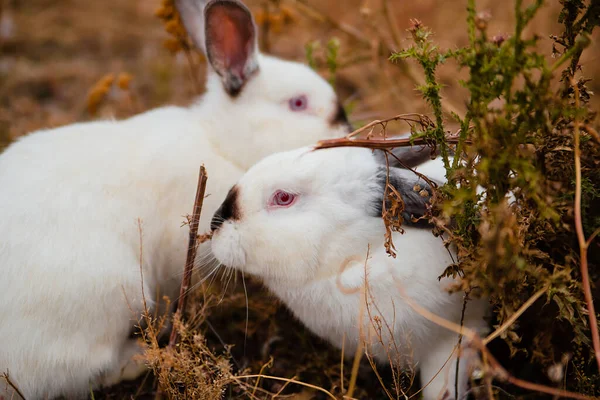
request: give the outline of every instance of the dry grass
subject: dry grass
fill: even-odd
[[[192,89],[188,59],[181,53],[174,55],[162,45],[168,36],[155,14],[161,0],[99,1],[3,0],[0,7],[0,149],[10,140],[36,129],[101,117],[123,117],[164,104],[187,104],[199,93]],[[165,393],[178,397],[212,399],[223,393],[227,398],[328,398],[324,392],[288,380],[241,378],[259,373],[310,383],[340,398],[352,378],[353,363],[340,360],[340,353],[310,334],[259,284],[246,277],[245,287],[240,280],[226,290],[220,282],[193,294],[185,324],[176,323],[182,345],[175,349],[165,349],[156,338],[156,329],[164,320],[154,321],[146,331],[149,361]],[[315,62],[325,77],[332,78],[327,60],[327,44],[333,36],[339,40],[335,86],[351,111],[350,118],[359,124],[401,113],[421,113],[429,111],[414,86],[423,80],[419,71],[411,64],[393,65],[385,60],[387,50],[397,50],[410,44],[409,18],[419,18],[436,33],[436,41],[445,49],[467,44],[465,5],[461,2],[426,0],[407,2],[376,0],[345,0],[342,8],[339,1],[293,0],[272,1],[248,0],[262,31],[261,47],[277,55],[298,60],[305,59],[306,45],[319,39],[321,45],[313,51]],[[354,394],[355,398],[388,398],[389,388],[383,388],[379,382],[409,382],[412,378],[399,377],[392,368],[382,368],[375,374],[366,359],[358,365]],[[465,90],[458,85],[455,65],[441,66],[438,74],[448,106],[445,111],[464,113]],[[154,376],[95,393],[94,398],[120,398],[154,399],[156,394]],[[528,29],[544,36],[540,45],[547,55],[551,54],[552,41],[546,37],[561,31],[556,21],[560,4],[555,2],[545,7]],[[490,32],[504,34],[512,30],[513,11],[504,1],[480,0],[478,9],[488,9],[492,17],[489,22]],[[582,64],[588,77],[598,77],[600,70],[600,35],[596,31],[591,47],[584,54]],[[201,91],[205,66],[201,57],[194,57]],[[589,83],[589,88],[596,93],[600,91],[599,79]],[[600,109],[600,95],[592,99],[592,109]],[[527,366],[515,366],[522,377]],[[404,127],[390,125],[390,129],[400,130]]]

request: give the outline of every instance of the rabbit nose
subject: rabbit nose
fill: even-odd
[[[238,220],[240,215],[238,203],[238,190],[237,186],[233,186],[230,190],[225,199],[221,205],[217,210],[214,215],[211,222],[211,231],[215,232],[214,231],[220,228],[225,221],[230,220]]]
[[[223,203],[217,210],[214,215],[211,221],[210,228],[212,232],[213,232],[220,228],[222,225],[224,221],[222,214],[223,207]]]

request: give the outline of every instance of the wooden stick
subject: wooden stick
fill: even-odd
[[[338,139],[331,139],[319,141],[314,148],[315,150],[322,149],[340,147],[363,147],[373,149],[378,149],[383,150],[398,147],[409,147],[415,145],[424,145],[431,144],[431,139],[421,138],[416,138],[411,140],[411,138],[395,139],[381,140],[383,139],[356,139],[340,138]],[[458,144],[459,136],[452,135],[454,136],[446,136],[446,143]],[[465,143],[469,143],[471,142],[465,139]]]
[[[203,164],[200,168],[197,190],[194,204],[193,213],[189,221],[189,242],[183,278],[180,289],[180,293],[174,319],[177,316],[181,317],[185,310],[187,295],[191,282],[192,273],[197,247],[197,235],[200,217],[206,188],[207,176],[205,168]],[[178,339],[178,334],[175,324],[173,324],[169,342],[169,347],[174,347]]]

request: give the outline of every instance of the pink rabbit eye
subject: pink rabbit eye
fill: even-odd
[[[296,196],[295,194],[290,193],[280,190],[278,190],[273,194],[269,203],[270,206],[281,207],[287,207],[291,205],[295,202]]]
[[[306,109],[308,104],[308,100],[306,96],[305,95],[301,95],[290,99],[289,102],[289,106],[292,111],[301,111]]]

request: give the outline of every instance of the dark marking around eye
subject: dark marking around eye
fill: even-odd
[[[224,201],[221,205],[217,210],[214,215],[211,222],[211,231],[215,231],[222,225],[224,221],[231,220],[239,220],[241,216],[238,203],[239,191],[238,186],[233,186],[230,190]]]

